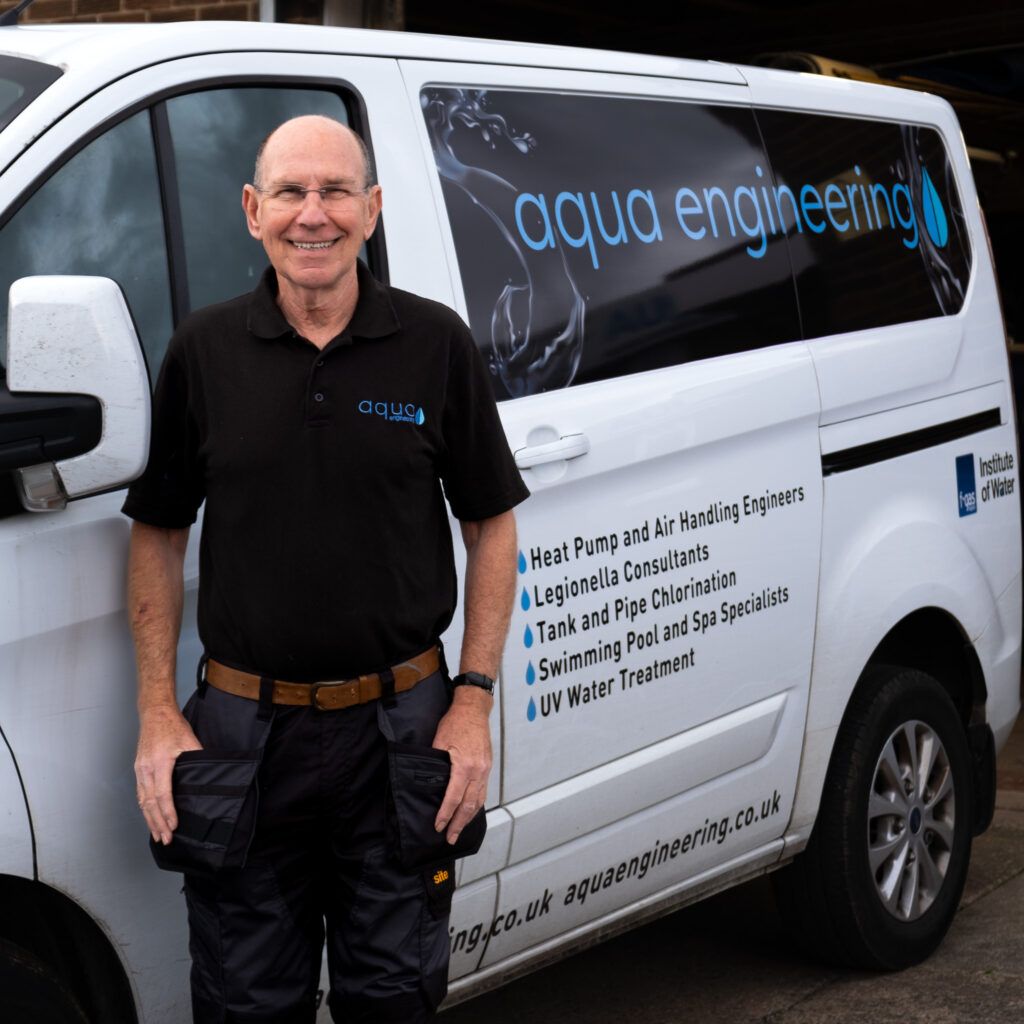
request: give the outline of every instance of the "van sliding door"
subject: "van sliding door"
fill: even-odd
[[[814,625],[821,508],[817,389],[800,329],[785,240],[771,237],[761,191],[770,175],[744,85],[730,68],[711,68],[721,82],[666,81],[570,72],[402,63],[410,101],[422,114],[421,138],[433,166],[456,292],[488,365],[508,438],[533,495],[517,512],[520,533],[519,584],[501,681],[504,758],[501,797],[514,823],[507,867],[500,873],[498,918],[485,923],[481,967],[723,866],[776,857],[792,804],[802,739]]]

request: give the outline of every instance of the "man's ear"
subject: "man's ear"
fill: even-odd
[[[242,206],[245,213],[248,229],[251,236],[259,241],[263,238],[259,221],[259,196],[252,185],[247,184],[243,186],[242,201]]]
[[[371,187],[368,197],[368,213],[367,224],[364,234],[364,241],[368,240],[375,229],[382,207],[382,189],[378,184]]]

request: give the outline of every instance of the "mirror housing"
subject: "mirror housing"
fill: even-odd
[[[19,493],[26,508],[41,510],[63,508],[67,500],[110,490],[136,479],[144,470],[148,456],[150,420],[150,389],[145,363],[131,316],[118,285],[108,278],[77,276],[36,276],[15,280],[10,289],[6,360],[8,388],[15,400],[23,393],[51,396],[54,406],[65,405],[85,410],[91,399],[99,403],[101,422],[99,440],[81,453],[65,457],[53,438],[43,438],[39,452],[51,455],[52,461],[35,462],[30,443],[16,473]],[[91,440],[86,429],[78,428],[78,447]]]

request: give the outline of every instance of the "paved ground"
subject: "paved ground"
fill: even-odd
[[[776,915],[769,881],[761,879],[683,910],[444,1013],[441,1024],[562,1024],[566,1022],[668,1024],[923,1024],[1020,1024],[1024,1019],[1024,715],[999,759],[999,788],[994,826],[975,842],[971,868],[961,908],[943,945],[926,963],[898,974],[881,975],[831,969],[809,962],[789,942]]]

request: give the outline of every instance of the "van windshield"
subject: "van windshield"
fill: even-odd
[[[0,130],[2,130],[44,90],[62,74],[59,68],[38,61],[4,55],[0,55]]]

